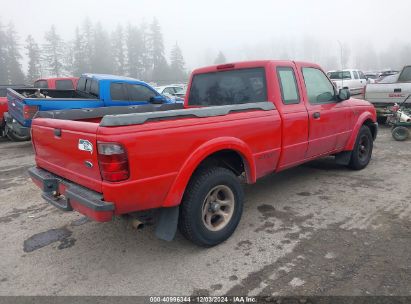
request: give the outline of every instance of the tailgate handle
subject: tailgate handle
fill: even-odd
[[[394,93],[401,93],[402,89],[400,88],[396,88],[395,90],[394,88]]]
[[[54,129],[54,135],[58,137],[61,137],[61,129]]]

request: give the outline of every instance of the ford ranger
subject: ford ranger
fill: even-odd
[[[8,89],[8,101],[9,113],[5,116],[6,124],[6,130],[14,134],[13,138],[30,139],[30,127],[33,116],[39,111],[70,109],[91,108],[117,106],[138,105],[153,103],[171,103],[172,101],[161,95],[146,83],[130,78],[110,75],[92,74],[84,74],[79,78],[76,90],[70,89],[67,84],[59,85],[65,89],[46,89],[38,88]],[[40,86],[40,82],[36,82],[36,86]]]
[[[54,206],[67,211],[75,210],[97,221],[110,221],[113,216],[154,209],[158,211],[156,236],[171,241],[178,227],[186,238],[199,245],[208,247],[221,243],[233,233],[240,221],[245,201],[241,182],[252,184],[267,174],[276,173],[320,157],[333,155],[338,163],[356,170],[364,169],[370,161],[377,132],[376,113],[374,107],[367,101],[350,98],[348,90],[336,91],[335,87],[320,67],[315,64],[290,61],[254,61],[220,65],[197,69],[192,73],[183,110],[176,105],[154,105],[115,110],[110,109],[54,111],[39,112],[32,125],[33,144],[37,166],[29,170],[30,177],[42,191],[42,197]]]

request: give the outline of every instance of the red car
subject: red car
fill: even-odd
[[[58,208],[68,211],[75,210],[97,221],[110,221],[113,216],[139,211],[158,210],[157,237],[169,240],[174,236],[177,226],[185,237],[201,246],[212,246],[224,241],[233,233],[240,221],[244,199],[241,182],[252,184],[265,175],[278,172],[326,155],[335,155],[337,163],[358,170],[365,168],[370,161],[377,132],[376,113],[374,107],[367,101],[350,98],[348,90],[337,91],[321,68],[316,64],[288,61],[255,61],[220,65],[197,69],[192,73],[183,110],[154,104],[136,109],[98,109],[87,111],[79,110],[40,112],[40,117],[33,120],[32,133],[37,167],[29,170],[30,176],[43,192],[43,198]]]
[[[6,126],[4,117],[4,113],[8,111],[7,88],[20,88],[27,87],[27,85],[1,85],[0,88],[0,136],[6,136],[15,141],[25,141],[30,139],[30,136],[26,135],[20,135],[16,133],[11,130],[6,130]],[[79,78],[73,77],[67,77],[65,78],[49,78],[39,79],[34,82],[34,88],[45,88],[63,90],[72,90],[76,89]]]

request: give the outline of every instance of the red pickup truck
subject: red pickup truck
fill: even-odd
[[[256,61],[220,65],[198,69],[192,73],[183,109],[176,105],[149,105],[145,106],[40,112],[31,125],[37,167],[29,169],[30,177],[43,190],[43,199],[63,210],[75,210],[97,221],[110,221],[113,216],[147,210],[158,210],[157,237],[171,241],[178,227],[186,238],[201,246],[213,246],[227,239],[235,230],[242,214],[244,197],[241,182],[254,183],[260,178],[323,156],[334,155],[338,163],[356,170],[365,168],[371,159],[374,140],[377,134],[376,111],[369,102],[350,98],[348,90],[338,92],[319,66],[314,64],[289,61]]]

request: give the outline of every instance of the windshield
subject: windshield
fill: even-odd
[[[411,66],[407,66],[409,67],[405,67],[401,73],[398,80],[400,82],[411,82]]]
[[[330,79],[351,79],[351,73],[348,71],[337,71],[335,72],[329,72],[328,75]]]

